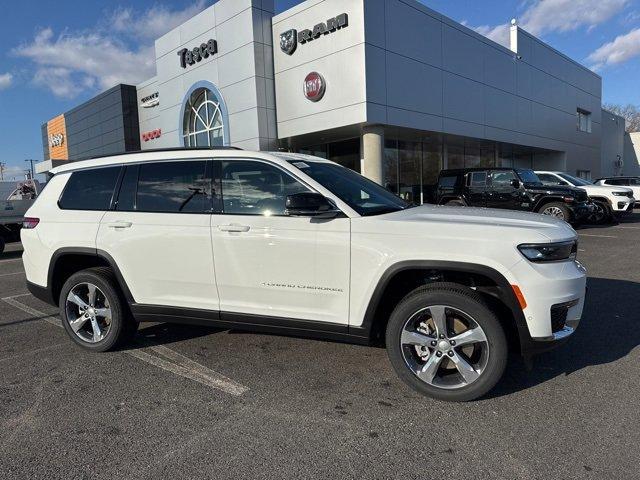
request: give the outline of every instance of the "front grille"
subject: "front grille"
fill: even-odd
[[[578,191],[576,194],[576,200],[579,202],[585,202],[588,200],[588,196],[586,192],[584,191]]]
[[[570,307],[566,305],[556,305],[551,308],[551,318],[552,332],[555,333],[560,331],[564,329],[566,323],[567,315],[568,311]]]

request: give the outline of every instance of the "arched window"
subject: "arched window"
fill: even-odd
[[[183,131],[184,145],[188,147],[197,147],[220,146],[224,146],[224,119],[221,107],[221,103],[217,96],[208,88],[202,87],[194,90],[188,98],[185,105],[183,123]]]

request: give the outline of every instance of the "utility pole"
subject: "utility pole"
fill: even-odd
[[[30,162],[30,180],[33,180],[34,178],[34,171],[33,164],[34,160],[32,159],[26,159],[25,162]]]
[[[1,162],[0,163],[0,181],[4,181],[4,171],[6,164],[7,163]]]

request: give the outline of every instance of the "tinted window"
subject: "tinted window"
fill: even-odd
[[[533,170],[523,169],[521,169],[517,171],[518,175],[523,182],[526,183],[541,183],[540,180],[536,174]]]
[[[470,175],[470,186],[475,187],[482,187],[486,186],[486,181],[487,173],[485,172],[472,172]]]
[[[439,180],[439,186],[442,187],[454,187],[456,184],[458,176],[441,176]]]
[[[492,187],[508,187],[513,188],[511,184],[511,180],[516,180],[516,177],[513,171],[496,171],[491,173]]]
[[[136,210],[149,212],[184,213],[202,213],[211,210],[210,185],[205,176],[206,161],[180,161],[176,162],[165,162],[140,165],[139,169],[138,184],[136,200]]]
[[[630,179],[629,181],[629,185],[637,186],[640,185],[640,179]]]
[[[275,167],[261,162],[240,160],[242,161],[228,161],[222,162],[222,178],[223,208],[225,214],[260,215],[284,215],[286,199],[287,195],[310,191],[310,190],[286,173]]]
[[[119,193],[116,208],[119,211],[133,211],[135,208],[135,200],[137,187],[139,166],[137,164],[132,166],[127,166],[125,172]]]
[[[629,181],[625,179],[608,179],[610,180],[606,180],[605,184],[610,185],[626,186],[629,185]]]
[[[108,210],[121,168],[121,166],[113,167],[93,169],[74,172],[69,179],[59,202],[59,206],[63,209],[80,210]]]
[[[555,175],[539,173],[537,175],[540,180],[543,184],[543,185],[552,186],[560,185],[562,180],[558,178]]]

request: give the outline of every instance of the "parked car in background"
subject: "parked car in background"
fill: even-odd
[[[640,207],[640,177],[626,176],[628,177],[605,177],[598,179],[594,182],[596,185],[613,186],[620,186],[629,188],[633,191],[633,195],[636,201],[635,206],[636,208]]]
[[[25,213],[32,205],[40,190],[40,185],[38,181],[27,179],[25,181],[19,182],[0,182],[0,254],[4,251],[6,243],[16,242],[20,240],[20,231]]]
[[[30,210],[22,234],[24,264],[29,290],[37,297],[59,307],[64,328],[75,343],[88,350],[106,352],[134,335],[139,321],[179,322],[386,345],[390,362],[400,378],[418,392],[448,401],[469,401],[488,392],[503,375],[510,346],[528,357],[564,342],[577,328],[585,301],[586,271],[577,260],[577,233],[566,223],[553,218],[511,211],[414,206],[353,171],[332,162],[315,157],[284,153],[247,152],[229,149],[182,149],[129,154],[72,163],[52,169],[53,178]]]
[[[597,224],[610,223],[614,218],[618,218],[632,213],[633,211],[635,200],[633,192],[630,188],[605,185],[596,185],[591,181],[575,177],[564,172],[552,171],[535,171],[544,186],[572,186],[586,191],[596,208],[589,218],[589,222]]]
[[[552,216],[574,224],[586,219],[595,209],[584,190],[568,186],[545,186],[531,169],[508,168],[474,168],[470,169],[442,170],[438,182],[437,203],[442,205],[498,208],[534,212]]]

